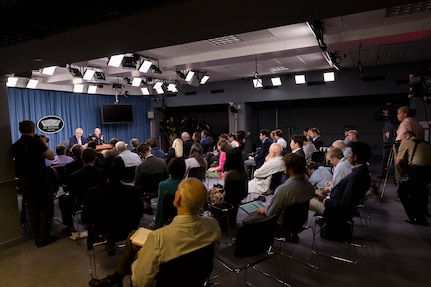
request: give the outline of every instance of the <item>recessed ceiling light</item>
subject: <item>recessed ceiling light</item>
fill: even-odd
[[[298,84],[304,84],[306,83],[305,76],[306,75],[295,75],[295,83]]]

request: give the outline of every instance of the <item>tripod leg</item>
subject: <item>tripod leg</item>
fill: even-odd
[[[382,201],[383,199],[386,186],[390,170],[392,166],[393,162],[393,151],[391,148],[388,160],[386,173],[385,175],[384,182],[380,196],[380,200]],[[380,187],[380,184],[379,185]]]

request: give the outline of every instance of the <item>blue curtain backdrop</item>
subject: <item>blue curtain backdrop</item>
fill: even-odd
[[[150,109],[151,103],[149,97],[135,96],[131,96],[119,99],[121,104],[133,104],[134,108],[134,119],[133,123],[121,124],[107,124],[103,125],[101,122],[101,104],[112,104],[115,100],[114,96],[109,96],[89,94],[78,94],[67,92],[13,88],[8,88],[8,93],[11,127],[12,141],[15,142],[20,136],[18,128],[18,123],[26,118],[32,120],[37,124],[40,118],[50,115],[54,115],[63,119],[64,123],[64,127],[60,132],[48,135],[50,139],[49,144],[50,148],[54,150],[56,145],[72,137],[76,128],[81,127],[84,131],[84,136],[93,133],[95,127],[100,127],[107,143],[113,136],[127,143],[134,137],[138,138],[141,142],[147,140],[150,136],[150,125],[147,117],[147,113]],[[42,133],[37,130],[36,133]]]

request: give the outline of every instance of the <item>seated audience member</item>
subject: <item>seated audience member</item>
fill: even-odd
[[[151,154],[150,148],[148,143],[143,143],[138,146],[138,151],[140,155],[145,160],[141,164],[137,166],[135,174],[135,186],[140,187],[146,183],[142,181],[142,176],[149,176],[157,174],[163,174],[163,180],[167,179],[169,176],[168,172],[168,168],[165,161],[159,158],[155,157]]]
[[[122,141],[120,141],[115,144],[115,148],[118,152],[118,156],[122,158],[126,168],[138,166],[142,162],[140,157],[139,155],[128,150],[126,144]]]
[[[159,148],[158,143],[158,141],[154,138],[152,138],[147,141],[148,145],[149,144],[151,152],[155,157],[165,160],[165,152]]]
[[[428,211],[428,200],[429,194],[427,186],[430,184],[431,164],[431,145],[421,140],[416,138],[413,132],[407,131],[402,135],[400,145],[397,152],[394,147],[394,161],[397,166],[400,166],[403,173],[403,179],[398,188],[397,193],[405,210],[408,217],[405,221],[412,224],[428,226],[427,216],[429,216]]]
[[[175,158],[169,163],[168,168],[169,173],[170,177],[164,181],[160,182],[158,192],[158,197],[157,210],[155,220],[155,228],[157,229],[171,223],[173,219],[176,215],[176,210],[173,204],[174,197],[179,183],[181,182],[184,177],[186,167],[185,164],[185,160],[182,158]]]
[[[264,162],[269,150],[269,148],[273,142],[271,138],[269,136],[269,132],[267,129],[263,129],[259,131],[259,137],[261,141],[261,147],[257,153],[254,157],[255,165],[256,165],[256,169],[260,168],[264,163]]]
[[[125,166],[121,157],[109,157],[104,160],[103,165],[103,171],[108,179],[107,183],[103,185],[89,189],[84,202],[82,212],[82,220],[89,224],[87,244],[89,249],[96,238],[96,234],[103,234],[107,236],[108,244],[111,247],[109,251],[115,253],[115,241],[124,239],[132,230],[136,229],[139,224],[143,214],[143,204],[139,190],[133,186],[123,184],[121,181],[125,171]]]
[[[273,131],[274,133],[274,142],[277,143],[282,146],[282,147],[284,151],[287,147],[287,143],[285,139],[283,138],[283,134],[282,130],[278,129],[277,129]]]
[[[76,231],[73,225],[72,217],[75,212],[81,209],[88,191],[92,187],[102,185],[106,183],[106,178],[102,170],[94,166],[96,159],[96,151],[90,148],[86,148],[82,153],[81,159],[83,163],[83,168],[73,173],[70,177],[70,181],[68,186],[69,190],[69,194],[64,194],[59,197],[59,206],[62,216],[62,223],[67,226],[61,231],[70,236],[72,232]]]
[[[100,128],[95,128],[94,131],[94,133],[89,135],[87,138],[87,142],[93,141],[96,142],[96,145],[101,145],[105,144],[104,136],[101,133],[101,132]]]
[[[110,157],[114,157],[118,156],[118,152],[115,148],[116,143],[119,141],[117,138],[112,138],[109,143],[110,144],[112,148],[108,150],[107,150],[103,153],[104,157],[105,158]]]
[[[130,140],[130,144],[131,152],[136,153],[138,153],[137,150],[138,145],[140,144],[139,139],[135,138],[133,138]]]
[[[70,181],[70,176],[75,172],[83,168],[83,164],[81,159],[82,151],[83,153],[83,148],[81,145],[77,144],[72,147],[71,152],[73,160],[73,161],[65,165],[63,183],[66,185],[68,185]]]
[[[160,265],[185,254],[189,253],[214,243],[214,252],[218,250],[221,232],[217,222],[213,217],[203,217],[199,216],[201,209],[206,201],[207,195],[207,191],[202,182],[194,178],[187,178],[180,183],[175,194],[174,205],[177,210],[177,215],[170,224],[154,231],[149,234],[145,244],[141,247],[132,244],[130,239],[126,240],[126,244],[114,274],[102,279],[93,279],[88,283],[92,287],[111,287],[122,286],[123,278],[130,273],[133,286],[138,287],[155,285],[156,276],[159,271]]]
[[[350,142],[351,150],[347,159],[353,167],[352,172],[339,182],[332,190],[329,196],[324,195],[319,196],[319,200],[323,202],[324,206],[323,218],[326,223],[326,237],[344,241],[352,240],[347,236],[351,235],[350,227],[345,229],[346,222],[354,216],[357,210],[357,206],[366,193],[369,189],[371,184],[371,179],[367,164],[370,158],[371,153],[371,149],[366,143],[360,142]]]
[[[185,160],[186,169],[185,173],[185,177],[188,177],[191,168],[196,168],[200,167],[204,169],[205,172],[207,169],[207,162],[205,158],[203,157],[201,148],[200,144],[199,144],[194,143],[191,147],[190,153],[189,157]]]
[[[228,137],[229,144],[231,148],[238,148],[239,146],[239,144],[237,140],[237,135],[233,133],[229,133],[227,139]]]
[[[259,131],[259,138],[261,142],[261,147],[252,158],[250,155],[249,159],[244,161],[245,168],[249,175],[251,175],[252,166],[255,166],[256,169],[260,168],[263,164],[264,163],[269,150],[270,145],[273,143],[272,139],[270,138],[270,134],[268,130],[267,129],[263,129]]]
[[[284,171],[288,178],[286,182],[277,187],[273,196],[270,201],[269,205],[258,209],[257,213],[250,215],[243,220],[244,224],[257,221],[276,215],[277,221],[277,230],[280,230],[283,225],[284,215],[285,209],[292,204],[307,202],[313,197],[315,193],[313,185],[305,178],[306,165],[304,156],[293,153],[288,153],[283,157],[284,165]]]
[[[329,171],[328,167],[322,166],[318,166],[318,164],[314,162],[308,162],[306,166],[306,173],[308,177],[309,182],[317,189],[323,189],[326,187],[326,183],[331,181],[333,176],[331,172]]]
[[[102,165],[104,158],[103,154],[97,152],[96,159],[96,161],[94,165],[96,167],[102,168]],[[95,141],[90,141],[89,140],[87,148],[91,148],[95,151],[97,146]]]
[[[183,157],[183,143],[181,139],[179,138],[175,138],[173,141],[172,145],[169,149],[166,156],[166,164],[169,164],[170,161],[175,158],[182,157]]]
[[[50,161],[50,166],[55,167],[63,167],[67,164],[73,161],[73,158],[69,156],[66,155],[66,152],[67,148],[64,144],[60,144],[56,146],[56,155],[54,159],[55,160]]]
[[[308,134],[310,140],[314,145],[317,150],[320,150],[321,146],[322,148],[324,144],[323,142],[320,138],[320,130],[314,127],[314,128],[309,129]]]
[[[333,174],[331,182],[328,182],[327,186],[325,189],[330,192],[339,182],[349,174],[350,174],[352,170],[352,166],[348,159],[344,157],[342,153],[339,149],[335,148],[330,148],[332,149],[329,149],[326,155],[326,160],[332,165],[333,169]]]
[[[219,176],[220,180],[223,176],[223,170],[226,159],[226,153],[229,148],[228,142],[225,140],[219,140],[217,144],[217,149],[220,154],[219,155],[218,165],[213,167],[208,168],[208,172],[216,172],[216,170],[219,174]]]
[[[284,164],[282,154],[283,148],[277,143],[272,143],[269,149],[268,159],[261,167],[254,172],[254,178],[248,182],[248,192],[251,193],[264,194],[269,190],[273,174],[283,171],[283,166]]]
[[[326,154],[326,160],[330,162],[333,167],[333,171],[332,180],[327,182],[324,190],[319,192],[317,196],[329,195],[332,190],[338,185],[341,180],[351,173],[352,169],[352,166],[347,158],[345,158],[340,150],[336,148],[330,148]],[[320,215],[322,215],[324,210],[324,206],[322,201],[315,197],[310,200],[310,209],[316,212]]]
[[[290,144],[291,152],[294,153],[301,155],[305,157],[305,154],[302,148],[303,147],[304,137],[303,135],[293,135],[291,138]]]
[[[183,154],[184,158],[188,158],[189,157],[191,148],[193,144],[193,142],[190,137],[190,135],[188,132],[184,132],[181,134],[181,138],[183,142]]]
[[[200,144],[201,138],[201,136],[199,132],[194,132],[192,135],[192,139],[193,143],[197,143]]]
[[[349,143],[354,142],[360,141],[359,140],[359,132],[356,130],[352,129],[348,131],[348,137]]]
[[[342,151],[343,155],[343,157],[347,158],[350,151],[350,147],[346,145],[344,141],[342,140],[337,140],[332,143],[332,147],[337,148]]]
[[[243,199],[247,196],[248,191],[247,187],[248,183],[248,176],[246,172],[243,164],[241,151],[238,149],[229,149],[226,153],[226,161],[224,167],[223,185],[224,195],[224,201],[228,203],[232,204],[233,208],[228,214],[230,223],[232,226],[236,226],[238,208],[241,201]]]
[[[310,143],[307,136],[304,136],[303,139],[303,149],[305,157],[305,159],[307,163],[311,161],[312,161],[312,159],[313,153],[319,151],[315,148],[314,144]],[[308,133],[308,128],[307,131]]]

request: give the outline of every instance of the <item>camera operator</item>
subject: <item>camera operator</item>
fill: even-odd
[[[23,194],[23,198],[27,205],[30,222],[37,247],[42,247],[54,242],[56,238],[50,235],[53,215],[54,211],[53,197],[49,177],[48,170],[45,164],[45,159],[54,160],[54,152],[48,147],[47,143],[49,139],[45,136],[40,136],[35,134],[35,123],[30,120],[25,120],[19,123],[19,130],[22,135],[12,146],[12,154],[15,160],[16,175],[19,179],[19,187]]]
[[[403,136],[405,132],[411,131],[415,134],[417,139],[424,140],[424,129],[417,121],[412,118],[416,116],[416,110],[407,106],[403,106],[398,108],[397,113],[397,118],[400,123],[396,132],[395,147],[396,151],[397,151]],[[401,182],[402,172],[396,164],[395,173],[395,182],[397,183]]]

